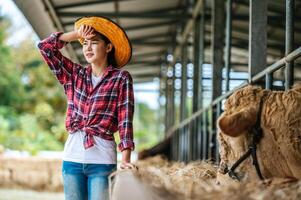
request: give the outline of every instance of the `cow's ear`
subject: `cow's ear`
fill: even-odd
[[[245,109],[244,109],[238,112],[228,115],[223,114],[218,120],[217,124],[221,131],[225,134],[234,137],[238,136],[255,125],[256,121],[256,109],[252,107],[249,108]]]

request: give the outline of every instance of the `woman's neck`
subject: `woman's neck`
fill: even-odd
[[[102,76],[103,72],[104,72],[108,65],[108,62],[105,62],[101,63],[91,63],[92,69],[92,71],[93,75],[99,77],[97,76]]]

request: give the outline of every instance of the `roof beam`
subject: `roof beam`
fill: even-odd
[[[170,38],[173,36],[168,33],[157,33],[159,34],[149,35],[145,35],[141,37],[133,38],[130,39],[130,40],[132,43],[145,41],[150,40],[161,38]]]
[[[135,61],[129,62],[128,66],[129,65],[133,65],[146,66],[155,66],[153,65],[158,66],[156,65],[160,66],[163,62],[164,61],[157,60],[155,61]]]
[[[128,31],[144,29],[149,28],[155,28],[163,26],[169,26],[180,22],[182,20],[180,19],[176,20],[170,20],[162,22],[153,23],[138,25],[134,25],[126,27],[126,26],[122,28],[127,31]],[[69,26],[74,25],[74,21],[72,20],[73,21],[66,22],[61,25],[65,26]]]
[[[157,27],[155,28],[168,25],[169,26],[175,24],[179,22],[179,20],[171,20],[169,21],[162,22],[156,23],[146,24],[140,25],[136,25],[125,27],[123,28],[127,31],[137,30],[142,29],[150,28]]]
[[[144,18],[169,19],[188,19],[192,16],[186,15],[188,16],[182,16],[177,13],[166,13],[157,11],[151,12],[118,12],[120,13],[112,12],[78,12],[62,11],[58,11],[57,14],[61,17],[76,17],[78,18],[88,16],[102,16],[110,18],[114,17],[125,18]]]
[[[157,56],[164,54],[164,51],[157,51],[153,52],[150,52],[138,54],[133,54],[133,57],[136,58],[143,58]]]
[[[92,1],[87,1],[75,3],[65,4],[53,7],[57,10],[65,9],[67,8],[71,8],[83,6],[90,5],[99,4],[108,3],[112,3],[115,1],[113,0],[90,0]],[[129,0],[118,0],[121,1],[131,1]]]

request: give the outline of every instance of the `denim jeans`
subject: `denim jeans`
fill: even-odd
[[[63,160],[62,171],[64,186],[65,200],[109,200],[108,185],[108,177],[112,172],[116,170],[116,164],[87,164],[65,161]]]

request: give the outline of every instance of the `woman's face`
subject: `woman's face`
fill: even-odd
[[[112,44],[106,44],[103,40],[96,36],[89,39],[85,39],[83,43],[83,53],[88,63],[101,63],[105,61],[103,60],[107,60],[107,56],[108,54],[112,49]]]

